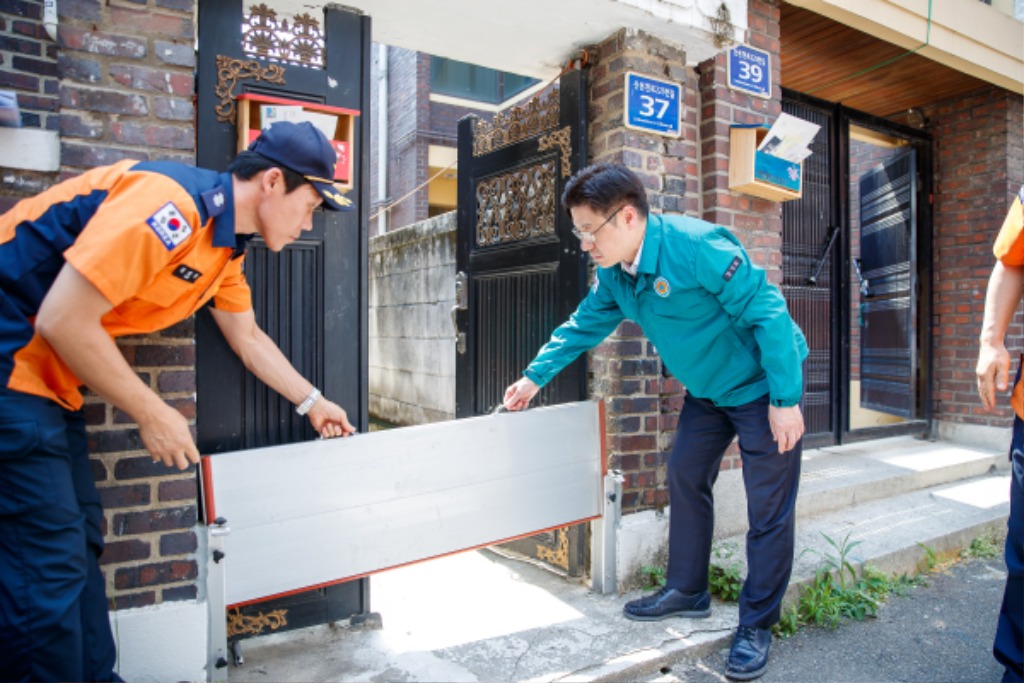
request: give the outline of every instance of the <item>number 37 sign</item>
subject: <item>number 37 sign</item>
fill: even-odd
[[[629,72],[626,74],[625,91],[624,125],[628,128],[674,137],[679,137],[681,133],[681,86],[677,83],[655,79]]]

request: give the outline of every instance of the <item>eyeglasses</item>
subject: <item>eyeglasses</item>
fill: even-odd
[[[574,226],[572,230],[573,235],[578,238],[581,242],[585,242],[589,244],[594,244],[596,241],[596,234],[618,214],[626,205],[622,205],[614,211],[595,229],[589,232],[583,231]]]

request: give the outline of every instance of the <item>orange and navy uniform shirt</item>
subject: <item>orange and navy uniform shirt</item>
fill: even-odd
[[[212,298],[216,309],[241,313],[252,308],[250,291],[244,277],[243,258],[247,236],[236,236],[232,176],[173,162],[139,162],[128,160],[109,166],[96,168],[22,201],[0,217],[0,387],[49,398],[72,410],[81,407],[80,381],[34,330],[34,320],[42,302],[65,262],[87,279],[114,306],[100,321],[111,337],[153,332],[184,320]]]
[[[1022,186],[1016,196],[1004,221],[994,246],[994,254],[1005,266],[1024,267],[1024,186]],[[1024,420],[1024,382],[1018,382],[1014,388],[1011,399],[1011,403],[1017,415]]]

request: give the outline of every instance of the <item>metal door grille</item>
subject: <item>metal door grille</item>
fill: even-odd
[[[832,113],[784,100],[783,111],[822,126],[811,145],[813,153],[804,163],[803,194],[801,199],[784,202],[783,207],[782,267],[783,273],[782,292],[787,301],[791,315],[805,334],[809,348],[809,354],[804,366],[805,390],[803,407],[807,437],[818,436],[833,442],[835,437],[837,395],[834,376],[836,354],[834,340],[835,270],[842,241],[834,215],[831,160],[833,151],[831,141]]]
[[[278,254],[272,254],[261,241],[255,241],[248,251],[246,267],[248,282],[277,283],[276,287],[253,287],[253,307],[257,321],[301,374],[317,386],[324,386],[323,371],[316,348],[309,340],[323,338],[324,302],[316,283],[322,280],[322,243],[298,241]],[[246,394],[252,398],[246,405],[245,449],[312,439],[315,435],[306,418],[296,414],[290,401],[260,382],[250,373],[246,373]]]
[[[553,328],[562,322],[556,318],[557,270],[554,263],[533,272],[509,274],[496,273],[477,277],[474,281],[475,290],[476,318],[479,324],[477,342],[477,369],[478,387],[474,409],[477,414],[488,412],[500,403],[504,390],[522,371],[532,358],[535,351],[547,341]],[[548,405],[556,402],[549,386],[544,387],[534,400],[534,406]]]

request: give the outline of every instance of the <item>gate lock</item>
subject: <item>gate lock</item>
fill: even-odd
[[[468,309],[468,301],[467,276],[463,271],[456,274],[455,285],[455,304],[451,310],[451,319],[455,334],[456,348],[458,354],[465,354],[466,350],[466,333],[459,331],[457,316],[460,310],[464,311]]]

